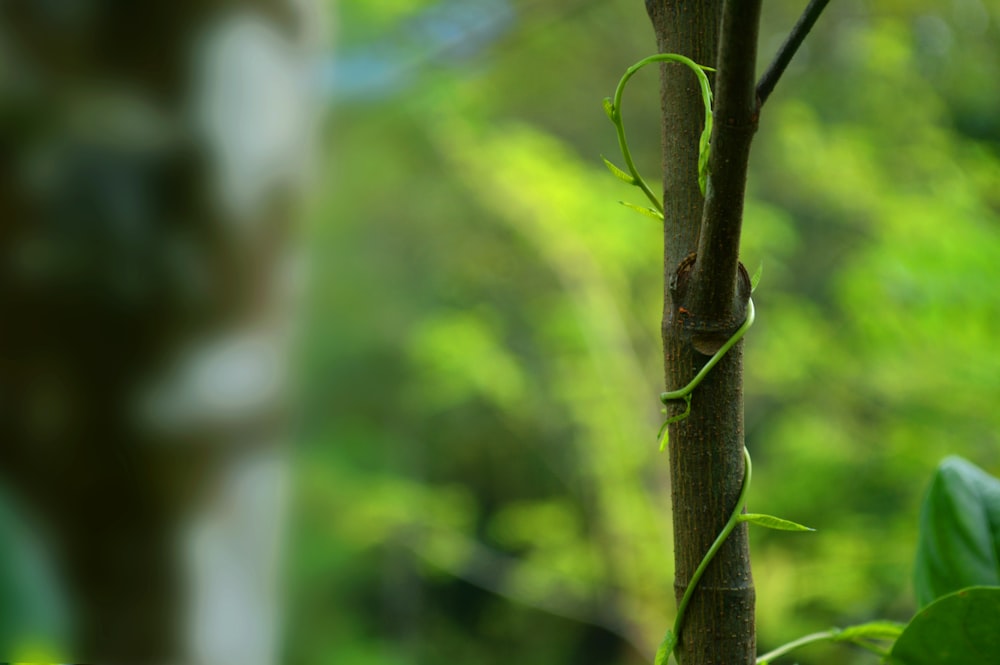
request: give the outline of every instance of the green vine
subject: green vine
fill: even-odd
[[[704,127],[699,142],[699,157],[698,180],[701,193],[705,194],[708,172],[708,164],[713,117],[712,110],[712,91],[706,72],[715,71],[708,67],[699,65],[687,57],[677,54],[656,54],[643,59],[628,68],[618,84],[613,98],[604,98],[603,105],[605,112],[615,126],[620,147],[627,171],[621,169],[605,158],[604,162],[613,175],[631,185],[638,187],[652,204],[653,208],[646,208],[622,201],[619,203],[644,215],[663,220],[663,204],[640,175],[634,163],[627,141],[621,112],[624,89],[630,78],[646,65],[656,62],[674,62],[682,64],[691,69],[698,78],[705,109]]]
[[[813,531],[813,529],[791,521],[765,514],[743,513],[752,478],[752,463],[748,448],[743,448],[745,471],[742,487],[735,506],[729,518],[692,575],[679,604],[672,629],[668,629],[656,655],[655,665],[663,665],[676,647],[688,605],[701,578],[716,554],[730,534],[741,523],[754,524],[768,528],[789,531]],[[755,320],[755,309],[752,298],[748,302],[748,311],[745,321],[708,361],[688,384],[678,390],[661,393],[660,400],[665,404],[669,401],[683,399],[686,403],[685,411],[666,420],[659,433],[661,452],[665,447],[667,439],[664,434],[669,424],[685,419],[691,412],[692,392],[731,348],[744,336]],[[755,286],[760,274],[759,270],[753,281]]]
[[[755,309],[752,298],[748,302],[747,316],[744,322],[736,331],[716,352],[687,385],[677,390],[661,393],[660,398],[661,402],[666,405],[668,401],[683,399],[687,403],[684,412],[668,418],[661,427],[656,438],[660,441],[660,448],[661,452],[665,449],[667,441],[667,429],[670,424],[685,419],[691,412],[691,393],[695,389],[722,358],[744,335],[753,324],[755,319]],[[759,279],[759,271],[754,280]]]
[[[779,647],[757,658],[756,665],[769,665],[774,659],[787,654],[803,646],[823,642],[833,642],[850,643],[874,653],[884,659],[891,652],[876,641],[894,641],[899,638],[906,625],[889,621],[874,621],[868,623],[842,628],[836,628],[804,636]]]

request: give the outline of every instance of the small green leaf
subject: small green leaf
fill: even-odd
[[[763,270],[763,262],[760,262],[755,272],[752,276],[750,280],[751,290],[751,294],[755,291],[761,279]]]
[[[970,587],[940,598],[926,606],[911,620],[895,643],[886,661],[887,665],[965,665],[995,663],[1000,652],[1000,631],[996,630],[1000,622],[1000,587]]]
[[[614,106],[610,97],[605,97],[603,100],[603,108],[608,118],[614,122],[615,118]]]
[[[669,442],[669,425],[676,422],[683,420],[689,416],[691,412],[691,405],[692,399],[689,392],[682,397],[686,403],[685,410],[681,413],[668,417],[662,425],[658,433],[658,439],[660,443],[659,451],[663,452],[666,448]],[[661,400],[663,400],[667,393],[661,393]],[[666,408],[660,410],[664,414],[668,413]]]
[[[833,639],[836,641],[851,641],[859,639],[894,640],[898,638],[903,632],[907,625],[901,623],[889,621],[874,621],[868,623],[850,626],[840,630]]]
[[[804,531],[814,531],[816,530],[794,522],[766,514],[746,513],[738,516],[738,521],[752,524],[776,530],[793,531],[801,532]]]
[[[666,420],[661,426],[657,434],[657,439],[659,442],[659,451],[662,452],[666,449],[669,443],[669,428],[670,420]]]
[[[706,194],[708,175],[708,165],[710,150],[710,145],[706,143],[699,155],[698,178],[699,188],[703,198]]]
[[[668,629],[656,653],[654,665],[665,665],[677,644],[677,639],[672,630]]]
[[[709,169],[709,161],[711,150],[710,142],[713,123],[713,114],[711,108],[710,96],[705,99],[706,114],[704,127],[699,140],[698,182],[702,196],[705,196],[706,192]]]
[[[625,201],[619,201],[620,204],[645,216],[662,221],[664,220],[663,214],[656,210],[651,208],[639,206]]]
[[[607,159],[603,157],[602,158],[606,166],[611,173],[621,180],[631,185],[637,184],[635,178],[618,167]]]
[[[1000,481],[962,458],[953,456],[945,459],[938,467],[922,507],[914,578],[917,600],[922,607],[943,595],[965,587],[983,585],[1000,586]]]

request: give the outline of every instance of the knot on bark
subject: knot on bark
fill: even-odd
[[[733,294],[730,306],[723,308],[720,314],[705,314],[713,309],[704,302],[694,302],[691,296],[694,290],[690,288],[697,260],[697,253],[691,253],[681,261],[670,280],[669,286],[672,298],[671,324],[681,326],[682,334],[700,354],[712,355],[730,338],[746,319],[748,302],[751,292],[751,279],[742,261],[738,263],[735,288],[725,288],[730,285],[720,285],[720,289],[700,289],[700,293],[712,295],[719,290],[727,291]]]

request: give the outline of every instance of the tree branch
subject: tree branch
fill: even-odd
[[[830,0],[811,0],[760,80],[756,87],[760,107],[764,104],[795,54],[826,6]]]
[[[718,61],[717,89],[706,198],[702,216],[696,257],[686,290],[684,306],[692,315],[690,326],[694,333],[694,343],[701,353],[712,354],[744,320],[749,290],[738,270],[738,258],[750,146],[757,126],[758,109],[754,81],[761,0],[728,0],[724,3]]]

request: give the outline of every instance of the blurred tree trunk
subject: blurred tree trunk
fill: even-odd
[[[722,0],[646,0],[661,52],[682,54],[701,64],[720,69],[713,79],[716,96],[709,184],[704,198],[698,186],[699,139],[705,111],[695,76],[685,67],[667,64],[661,68],[665,226],[664,231],[664,309],[662,333],[667,390],[681,389],[746,318],[750,282],[737,257],[749,136],[753,134],[756,108],[747,108],[745,94],[753,94],[754,51],[747,52],[747,43],[756,41],[755,0],[726,3]],[[669,438],[676,570],[675,593],[679,602],[697,566],[728,519],[738,499],[744,478],[742,372],[742,345],[736,345],[695,390],[690,417],[670,425]],[[731,534],[701,580],[686,614],[676,655],[683,665],[722,665],[751,664],[755,661],[754,592],[745,524]],[[669,405],[671,415],[680,413],[683,403]],[[738,112],[727,113],[736,92]],[[723,25],[724,12],[734,29],[727,32]],[[727,53],[727,39],[741,52]],[[743,5],[744,15],[733,14],[734,6]],[[746,37],[733,40],[741,29]],[[729,91],[722,90],[728,74]]]
[[[0,16],[4,36],[0,91],[0,476],[51,549],[68,608],[71,638],[65,660],[95,663],[273,663],[277,634],[276,551],[281,535],[291,224],[306,123],[303,54],[315,17],[304,16],[297,0],[159,0],[131,3],[94,0],[66,4],[23,0],[4,3]]]

